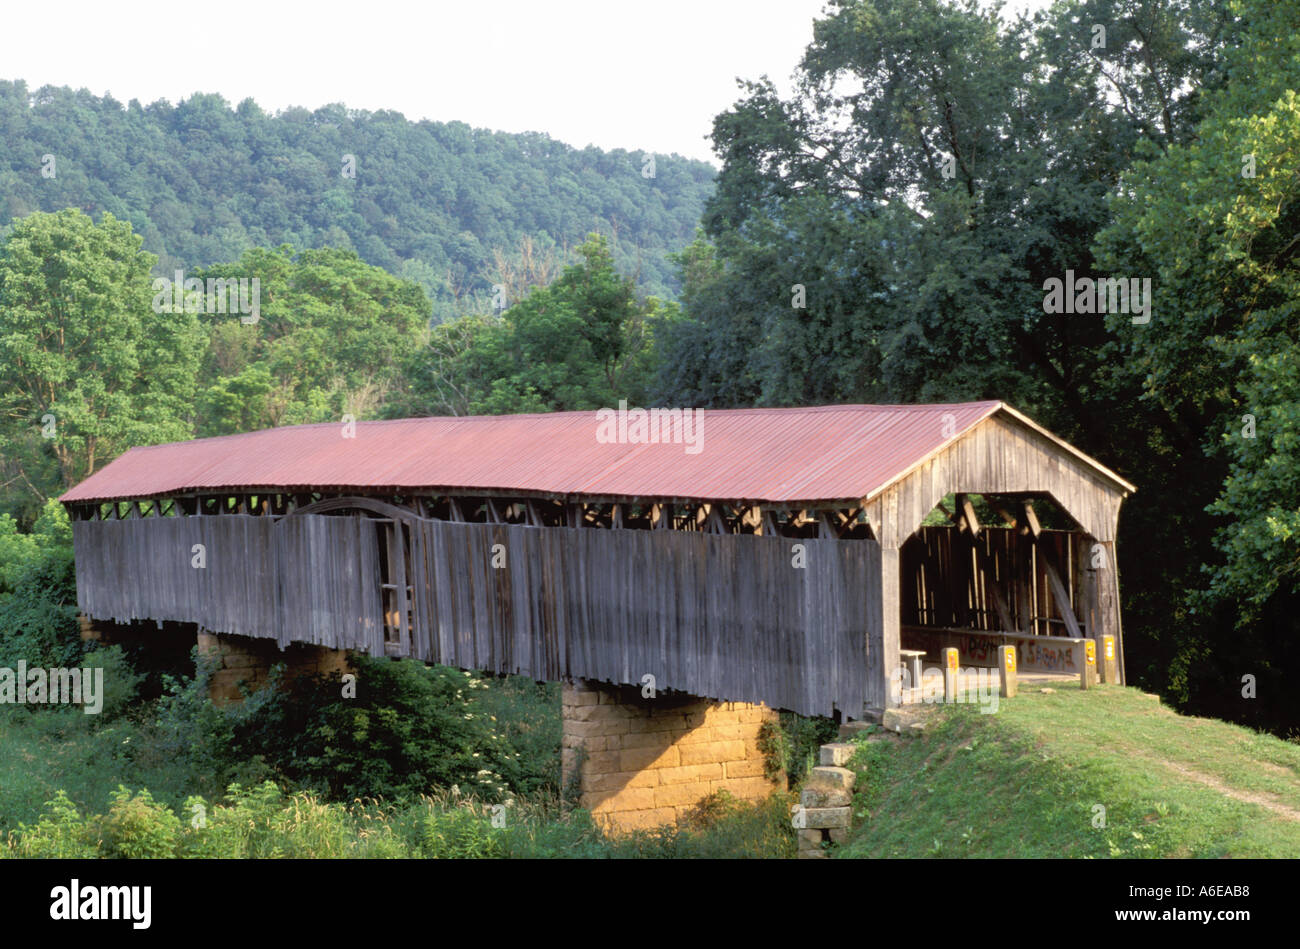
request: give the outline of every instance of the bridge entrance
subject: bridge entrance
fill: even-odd
[[[987,496],[956,493],[944,499],[901,547],[900,647],[905,657],[938,666],[944,648],[956,648],[962,668],[997,668],[999,646],[1016,646],[1018,669],[1025,673],[1078,675],[1085,661],[1086,640],[1101,638],[1106,551],[1047,495]],[[916,667],[905,664],[910,679]]]

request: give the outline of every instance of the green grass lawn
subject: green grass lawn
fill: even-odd
[[[853,835],[838,857],[1300,857],[1300,746],[1218,720],[1181,716],[1135,689],[1103,686],[1085,692],[1069,683],[1048,694],[1030,690],[1000,704],[998,712],[986,715],[969,706],[936,707],[922,734],[886,740],[862,740],[852,766],[859,770]]]

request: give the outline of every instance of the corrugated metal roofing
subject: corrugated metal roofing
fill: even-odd
[[[784,502],[847,501],[870,496],[1000,409],[1034,425],[999,401],[969,403],[889,406],[857,405],[775,409],[701,410],[702,450],[689,454],[684,444],[601,443],[595,411],[504,416],[440,417],[355,423],[355,437],[346,438],[339,423],[304,425],[131,449],[60,497],[63,502],[100,501],[225,490],[348,491],[509,492],[570,496]]]

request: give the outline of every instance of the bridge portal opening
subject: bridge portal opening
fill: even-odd
[[[999,646],[1016,646],[1018,667],[1024,673],[1078,675],[1086,658],[1086,640],[1101,636],[1100,612],[1096,606],[1099,568],[1107,553],[1048,494],[988,495],[953,493],[940,502],[900,549],[900,647],[909,679],[915,677],[913,659],[938,666],[945,648],[956,647],[962,667],[997,668]]]

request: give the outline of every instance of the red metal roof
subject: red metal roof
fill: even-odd
[[[1000,409],[1034,425],[999,401],[951,404],[700,410],[702,439],[698,454],[677,443],[635,444],[599,442],[597,414],[591,411],[532,415],[423,418],[355,423],[355,437],[345,437],[341,423],[304,425],[131,449],[60,497],[63,502],[99,501],[224,490],[387,491],[512,492],[571,496],[785,502],[844,501],[867,498]]]

